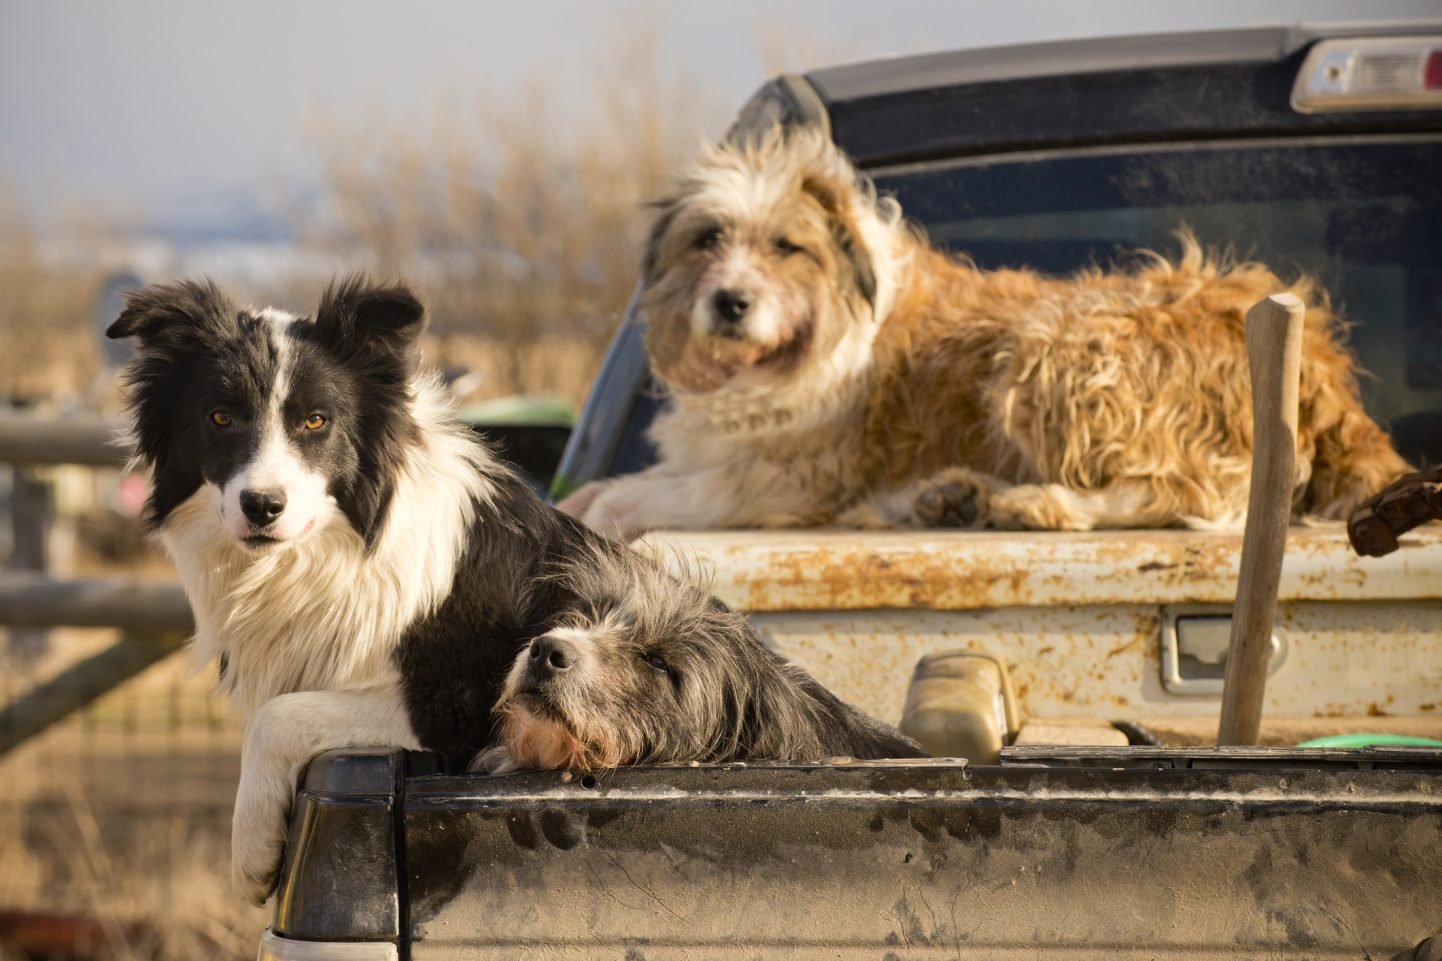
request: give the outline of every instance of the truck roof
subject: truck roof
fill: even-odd
[[[778,119],[819,124],[863,168],[977,153],[1248,135],[1357,132],[1380,129],[1442,130],[1442,112],[1428,109],[1302,113],[1291,106],[1291,92],[1308,48],[1317,41],[1335,38],[1442,36],[1442,19],[1403,22],[1303,24],[1216,31],[1109,37],[956,51],[843,65],[780,77],[763,87],[742,112],[738,127],[764,126]]]
[[[1027,44],[954,50],[908,57],[893,57],[833,66],[810,71],[804,75],[834,103],[908,91],[1036,77],[1225,63],[1277,61],[1300,51],[1316,40],[1337,37],[1416,35],[1442,30],[1442,18],[1428,21],[1410,21],[1275,25],[1210,31],[1095,37]]]

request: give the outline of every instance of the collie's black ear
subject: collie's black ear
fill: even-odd
[[[118,318],[107,329],[106,336],[112,339],[139,337],[144,345],[202,331],[221,331],[235,322],[236,311],[211,280],[185,281],[171,285],[153,285],[125,293],[125,306]]]
[[[339,345],[351,348],[382,346],[402,355],[409,354],[424,327],[425,313],[423,305],[404,283],[374,284],[362,275],[352,275],[329,285],[323,295],[315,320],[317,334]]]
[[[833,241],[844,262],[849,265],[856,288],[871,306],[875,306],[877,283],[874,264],[857,228],[843,202],[843,188],[821,177],[812,176],[805,179],[801,189],[816,200],[827,214]]]

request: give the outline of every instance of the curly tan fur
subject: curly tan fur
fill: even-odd
[[[804,131],[714,148],[662,209],[653,239],[643,300],[653,367],[671,389],[676,404],[652,429],[662,453],[658,466],[586,495],[585,520],[627,534],[651,527],[859,525],[955,523],[1006,528],[1068,529],[1163,526],[1232,526],[1245,519],[1252,443],[1249,377],[1243,337],[1243,314],[1255,301],[1286,289],[1306,303],[1295,512],[1334,520],[1407,469],[1388,437],[1361,407],[1355,363],[1343,345],[1343,326],[1322,290],[1308,277],[1287,284],[1260,263],[1229,263],[1206,253],[1185,229],[1178,261],[1146,253],[1135,268],[1050,278],[1029,270],[984,271],[930,247],[823,136]],[[708,327],[707,305],[720,284],[741,285],[770,320],[723,337]],[[702,231],[716,232],[710,245],[692,241]]]

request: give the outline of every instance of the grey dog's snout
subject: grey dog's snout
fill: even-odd
[[[548,634],[535,638],[530,644],[528,670],[537,677],[546,677],[566,671],[576,662],[578,654],[574,646],[564,640]]]
[[[751,308],[754,299],[745,291],[733,288],[723,288],[715,292],[712,298],[712,305],[717,321],[717,331],[723,333],[736,328]]]
[[[271,490],[245,490],[240,493],[239,501],[242,512],[252,525],[258,528],[268,526],[274,523],[284,511],[286,504],[286,497],[283,492]]]

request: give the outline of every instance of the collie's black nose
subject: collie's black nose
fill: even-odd
[[[264,527],[274,523],[284,510],[286,503],[285,495],[278,491],[267,491],[245,490],[240,493],[239,501],[242,511],[251,524],[257,527]]]
[[[529,651],[529,670],[539,678],[562,672],[570,668],[577,660],[577,651],[571,644],[553,635],[546,634],[532,640]]]
[[[721,289],[716,291],[712,298],[714,310],[719,320],[727,325],[736,325],[746,314],[752,305],[752,300],[749,294],[743,291],[735,289]]]

